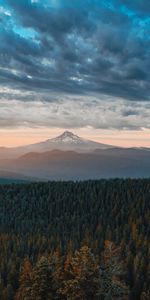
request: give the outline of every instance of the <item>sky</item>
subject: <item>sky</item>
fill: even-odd
[[[0,0],[0,146],[13,146],[31,143],[53,137],[67,129],[81,136],[105,143],[124,146],[139,146],[150,147],[150,6],[150,1],[146,0],[61,0]]]

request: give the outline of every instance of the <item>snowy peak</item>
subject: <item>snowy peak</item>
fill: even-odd
[[[65,131],[60,135],[55,138],[53,138],[41,143],[33,145],[34,147],[34,149],[41,151],[47,151],[56,149],[59,150],[75,151],[80,152],[87,152],[92,151],[96,149],[103,149],[112,148],[112,146],[99,143],[79,137],[79,136],[69,131]]]
[[[107,149],[114,148],[113,146],[100,143],[79,137],[79,136],[69,131],[65,131],[60,135],[54,138],[43,141],[37,143],[24,146],[22,146],[14,148],[0,148],[0,155],[1,159],[15,158],[30,152],[36,152],[40,153],[49,151],[54,150],[70,151],[74,151],[80,153],[85,153],[94,151],[97,149]]]
[[[59,136],[55,138],[51,139],[51,142],[58,143],[68,143],[79,144],[84,143],[84,139],[83,139],[69,131],[65,131],[64,133]]]

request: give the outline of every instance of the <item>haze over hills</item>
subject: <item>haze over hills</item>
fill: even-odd
[[[37,179],[32,177],[23,175],[23,174],[7,171],[0,170],[0,183],[5,183],[9,182],[7,183],[19,182],[17,181],[21,182],[25,182],[36,181]]]
[[[150,148],[119,148],[83,139],[67,131],[55,138],[43,142],[16,148],[1,148],[0,158],[0,170],[7,172],[12,172],[12,174],[18,174],[19,178],[29,177],[32,178],[37,178],[40,180],[73,180],[96,179],[104,178],[127,177],[135,178],[150,177]]]
[[[111,178],[121,177],[124,178],[128,177],[135,178],[150,177],[150,153],[149,151],[134,149],[108,149],[104,150],[95,151],[90,153],[79,153],[71,151],[54,150],[42,153],[38,153],[34,152],[28,153],[16,159],[0,161],[0,169],[4,169],[13,172],[17,172],[26,176],[35,177],[44,180],[83,180],[88,179]]]
[[[65,131],[64,133],[59,136],[55,138],[49,139],[48,140],[33,144],[19,147],[12,148],[0,147],[0,158],[3,159],[17,158],[19,156],[29,152],[44,152],[56,149],[61,150],[72,150],[78,152],[89,152],[95,149],[105,149],[112,148],[113,146],[100,143],[84,139],[68,131]]]

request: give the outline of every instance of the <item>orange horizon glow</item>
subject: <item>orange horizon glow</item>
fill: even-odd
[[[123,130],[125,131],[109,130],[101,130],[88,128],[78,129],[54,128],[51,129],[47,128],[38,129],[40,128],[29,129],[7,130],[0,130],[0,147],[13,147],[31,144],[43,141],[57,136],[61,134],[66,130],[71,131],[81,137],[101,143],[119,146],[126,147],[150,147],[150,130],[132,131]]]

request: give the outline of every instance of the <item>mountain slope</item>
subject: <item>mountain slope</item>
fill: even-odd
[[[37,152],[44,152],[56,149],[59,150],[63,150],[68,151],[72,150],[73,151],[84,152],[88,152],[97,149],[108,149],[114,147],[112,146],[84,139],[76,135],[71,132],[67,131],[64,132],[64,133],[59,136],[55,138],[49,139],[46,141],[30,145],[22,147],[19,148],[23,150],[26,152],[32,151]]]
[[[68,131],[65,131],[64,133],[59,136],[55,138],[49,139],[43,142],[33,144],[14,148],[10,148],[0,147],[0,157],[1,159],[10,158],[16,158],[19,156],[29,152],[44,152],[56,149],[61,150],[71,150],[79,152],[88,152],[97,149],[108,149],[113,147],[113,146],[100,143],[84,139]]]
[[[135,178],[150,177],[150,151],[138,149],[130,148],[132,149],[121,149],[117,148],[115,149],[111,149],[99,150],[89,153],[79,153],[72,151],[63,151],[57,150],[49,151],[42,153],[36,153],[32,152],[22,156],[17,159],[13,160],[0,161],[0,168],[11,171],[25,174],[27,176],[38,177],[39,179],[56,180],[71,180],[98,179],[102,178],[127,177]]]

